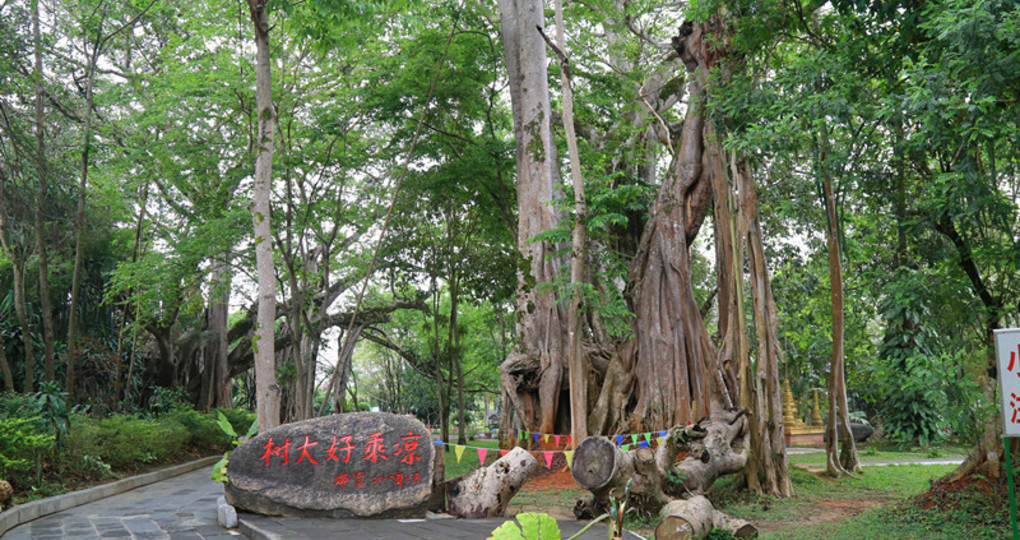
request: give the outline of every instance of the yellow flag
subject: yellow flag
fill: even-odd
[[[458,463],[460,462],[463,454],[465,450],[465,446],[453,445],[454,447],[456,458]]]
[[[564,451],[564,454],[568,468],[571,467],[574,451]]]
[[[664,444],[666,438],[664,437],[660,437],[656,439],[657,445],[661,445]]]
[[[545,434],[543,438],[543,442],[548,443],[549,439],[549,435],[547,434]]]

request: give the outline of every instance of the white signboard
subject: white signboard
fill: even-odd
[[[998,369],[998,377],[1004,425],[1004,436],[1009,437],[1020,437],[1020,329],[1001,329],[994,331],[996,356]]]

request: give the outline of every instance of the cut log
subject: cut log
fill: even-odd
[[[737,538],[754,538],[758,536],[758,530],[752,524],[745,520],[733,517],[714,509],[710,501],[702,495],[696,495],[686,500],[675,500],[664,506],[660,512],[661,522],[655,531],[655,540],[683,540],[706,537],[713,529],[723,529]]]
[[[452,481],[447,484],[448,510],[450,514],[461,518],[476,519],[502,516],[509,502],[538,466],[537,460],[527,451],[517,447],[512,450],[488,467],[484,467]]]
[[[656,450],[644,447],[629,451],[620,450],[610,439],[598,436],[588,437],[579,445],[574,455],[571,473],[577,483],[592,493],[594,500],[575,505],[575,513],[579,518],[606,510],[609,496],[622,498],[628,481],[632,480],[631,489],[632,502],[648,512],[656,512],[675,497],[704,493],[719,476],[742,471],[748,457],[744,449],[747,432],[744,411],[740,409],[720,410],[697,424],[672,428]]]
[[[579,502],[575,507],[575,515],[580,519],[590,519],[592,515],[599,515],[607,508],[610,496],[619,499],[624,498],[627,482],[631,481],[631,496],[641,498],[644,502],[643,507],[652,513],[671,500],[662,490],[662,477],[656,461],[655,453],[647,447],[642,447],[634,451],[623,451],[605,437],[588,437],[580,444],[575,452],[571,469],[571,473],[576,482],[593,494],[593,502]]]

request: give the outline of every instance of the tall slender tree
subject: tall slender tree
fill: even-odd
[[[280,424],[280,389],[276,379],[275,368],[276,279],[273,258],[271,223],[272,170],[274,147],[274,128],[276,113],[272,98],[272,85],[269,40],[269,14],[265,0],[248,0],[249,10],[254,29],[256,45],[256,115],[258,130],[256,146],[255,181],[252,198],[251,211],[254,228],[258,290],[258,310],[254,343],[255,355],[257,415],[260,433]]]

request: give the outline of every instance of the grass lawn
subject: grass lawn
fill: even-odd
[[[949,446],[926,448],[899,448],[888,445],[865,445],[858,446],[858,451],[861,461],[887,461],[924,459],[963,458],[968,454],[969,448]],[[826,460],[826,454],[822,451],[802,454],[788,454],[790,464],[824,464]]]
[[[797,468],[791,470],[796,497],[788,499],[755,496],[733,488],[733,477],[720,479],[709,494],[718,509],[749,520],[758,527],[764,540],[874,539],[879,540],[964,538],[968,540],[1007,538],[1008,504],[1004,495],[985,485],[972,490],[953,491],[927,504],[917,505],[913,498],[927,491],[935,481],[954,469],[956,465],[895,465],[867,468],[861,477],[835,480]],[[572,519],[572,508],[576,500],[588,496],[585,490],[560,480],[549,485],[549,478],[528,483],[509,505],[509,512],[544,512],[558,519]],[[966,449],[957,447],[923,448],[899,448],[877,445],[865,445],[860,448],[861,461],[878,461],[964,457]],[[458,464],[453,447],[446,449],[446,479],[453,479],[480,467],[477,448],[465,448]],[[626,527],[648,538],[652,537],[657,518],[650,516],[628,516]],[[824,464],[825,452],[805,454],[790,454],[790,462],[796,464]],[[468,441],[470,446],[487,448],[486,465],[499,458],[496,440]]]
[[[1007,537],[1007,507],[981,497],[959,496],[959,508],[933,507],[926,510],[908,502],[908,498],[926,492],[934,481],[954,469],[955,465],[898,465],[867,468],[861,477],[834,480],[794,468],[792,474],[796,496],[790,499],[758,498],[730,489],[731,479],[722,479],[716,484],[712,498],[721,510],[752,521],[762,531],[761,538],[765,540],[871,539],[946,539],[965,538],[971,540]]]
[[[474,447],[482,447],[487,449],[485,464],[489,465],[499,458],[498,439],[486,439],[484,440],[469,440],[467,444],[472,448],[465,448],[459,462],[458,462],[454,448],[450,446],[435,446],[436,451],[446,450],[445,465],[445,480],[451,480],[480,468],[478,450]]]

